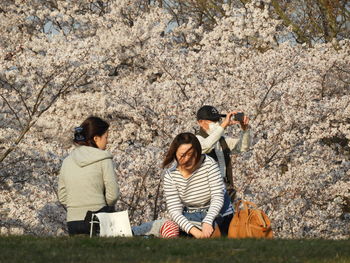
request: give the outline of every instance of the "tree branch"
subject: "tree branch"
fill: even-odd
[[[21,127],[22,129],[23,127],[23,125],[19,117],[15,111],[11,106],[10,104],[5,97],[1,94],[0,95],[3,99],[9,108],[15,116]]]

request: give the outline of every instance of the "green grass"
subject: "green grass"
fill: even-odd
[[[181,239],[166,240],[153,238],[148,239],[142,238],[111,238],[63,237],[56,238],[48,237],[43,238],[28,236],[11,236],[7,237],[0,237],[0,263],[23,262],[43,262],[47,263],[66,262],[90,262],[94,263],[101,262],[174,262],[178,263],[183,262],[218,262],[222,263],[227,262],[235,263],[246,262],[350,262],[350,240],[335,241],[325,240],[256,240],[252,239],[240,240],[219,239],[207,240]]]

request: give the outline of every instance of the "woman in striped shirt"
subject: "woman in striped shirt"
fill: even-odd
[[[229,197],[225,193],[225,189],[218,165],[211,157],[201,154],[202,151],[200,143],[194,134],[190,133],[181,133],[174,138],[163,162],[163,167],[167,167],[176,160],[176,164],[166,171],[164,182],[164,189],[166,200],[168,210],[172,218],[180,227],[185,232],[197,238],[208,238],[213,234],[215,223],[219,226],[220,231],[223,235],[227,234],[229,224],[232,218],[233,210]]]

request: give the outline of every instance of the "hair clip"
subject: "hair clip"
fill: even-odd
[[[85,136],[81,133],[83,132],[83,128],[79,126],[80,127],[77,127],[74,129],[75,133],[74,132],[74,137],[76,141],[85,141]]]
[[[75,133],[80,133],[84,130],[83,129],[80,125],[79,127],[75,127],[75,129],[74,127]]]

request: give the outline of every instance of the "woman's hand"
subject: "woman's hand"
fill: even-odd
[[[203,235],[201,230],[200,230],[196,227],[192,227],[189,232],[189,233],[197,239],[203,238]]]
[[[213,232],[214,230],[213,226],[209,224],[204,222],[203,224],[202,222],[202,237],[205,238],[209,238]]]

